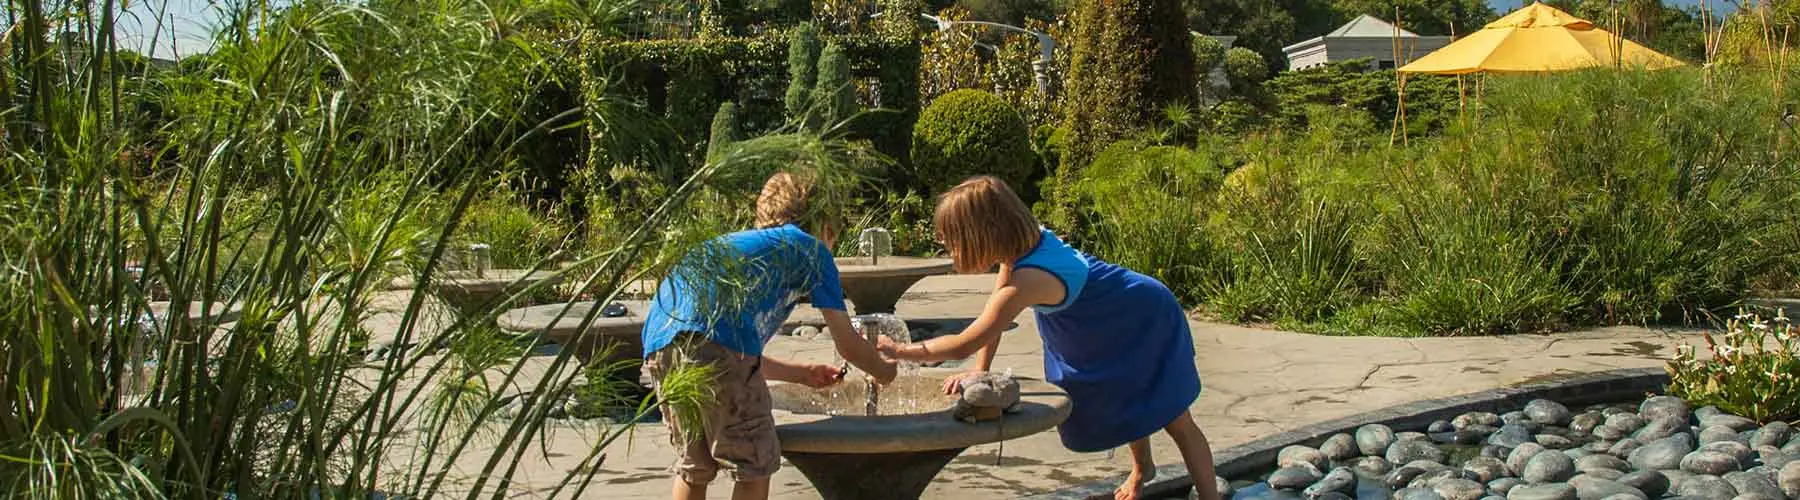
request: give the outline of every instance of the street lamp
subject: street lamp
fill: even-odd
[[[1036,84],[1040,93],[1047,97],[1051,96],[1051,79],[1049,71],[1053,64],[1056,42],[1050,35],[1010,25],[983,21],[953,21],[928,14],[920,13],[922,17],[936,24],[940,32],[948,31],[959,25],[973,25],[989,27],[1031,35],[1038,40],[1040,47],[1040,58],[1032,63]]]

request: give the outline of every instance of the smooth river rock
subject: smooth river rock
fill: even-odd
[[[1365,456],[1379,456],[1384,454],[1388,448],[1396,439],[1394,431],[1389,426],[1378,424],[1369,424],[1357,429],[1354,436],[1358,450]]]
[[[1761,428],[1755,440],[1749,444],[1753,447],[1766,446],[1774,446],[1779,447],[1789,440],[1793,438],[1793,429],[1791,425],[1786,422],[1778,421],[1766,425]]]
[[[1478,481],[1485,483],[1504,477],[1508,475],[1507,467],[1504,461],[1496,458],[1479,456],[1469,459],[1462,468],[1478,476]]]
[[[1354,458],[1359,455],[1359,450],[1354,437],[1347,433],[1339,433],[1331,436],[1324,441],[1318,449],[1327,459],[1339,461]]]
[[[1757,423],[1753,420],[1743,417],[1735,415],[1721,413],[1721,414],[1700,418],[1700,426],[1704,428],[1706,427],[1721,426],[1727,427],[1739,432],[1750,430],[1758,427]]]
[[[1505,462],[1508,470],[1515,476],[1523,474],[1528,461],[1536,455],[1548,451],[1546,448],[1536,443],[1527,443],[1513,449],[1507,457]]]
[[[1478,500],[1486,495],[1484,484],[1466,479],[1454,478],[1436,482],[1431,489],[1446,500]]]
[[[1578,499],[1583,500],[1600,500],[1619,495],[1626,495],[1639,500],[1649,500],[1648,496],[1635,488],[1617,481],[1585,476],[1572,478],[1568,483],[1576,488]]]
[[[1302,462],[1297,464],[1281,468],[1269,476],[1268,481],[1271,488],[1277,489],[1296,490],[1304,488],[1321,479],[1324,475],[1308,463]]]
[[[1752,463],[1756,456],[1749,447],[1741,443],[1734,441],[1723,441],[1719,442],[1707,443],[1699,447],[1699,451],[1710,451],[1722,453],[1731,456],[1741,465],[1747,466]]]
[[[1396,500],[1445,500],[1442,496],[1430,489],[1426,488],[1409,488],[1401,489],[1395,492],[1393,498]]]
[[[1552,452],[1538,453],[1530,459],[1521,474],[1522,479],[1535,484],[1566,481],[1575,474],[1575,461],[1565,454]]]
[[[1382,476],[1390,472],[1393,467],[1383,457],[1361,457],[1350,462],[1350,465],[1353,470],[1369,476],[1378,477]]]
[[[1739,495],[1754,495],[1776,500],[1782,500],[1787,496],[1779,487],[1775,479],[1771,475],[1754,472],[1734,472],[1724,475],[1723,479],[1734,488]]]
[[[1578,494],[1576,488],[1566,483],[1553,483],[1551,484],[1525,485],[1514,487],[1507,495],[1507,500],[1578,500]]]
[[[1388,447],[1385,453],[1385,458],[1392,463],[1407,463],[1417,460],[1428,460],[1434,462],[1442,463],[1446,458],[1445,452],[1427,441],[1401,440],[1395,442]]]
[[[1339,467],[1333,469],[1321,479],[1306,488],[1302,493],[1308,498],[1318,498],[1327,493],[1333,492],[1355,494],[1357,481],[1355,475],[1349,468]]]
[[[1686,455],[1694,451],[1694,445],[1690,437],[1684,433],[1652,441],[1640,447],[1629,454],[1628,460],[1635,469],[1642,470],[1664,470],[1679,469],[1683,459]]]
[[[1606,453],[1621,458],[1629,457],[1630,453],[1642,446],[1641,442],[1633,438],[1624,438],[1614,443],[1607,449]]]
[[[1722,425],[1703,426],[1698,437],[1701,444],[1706,444],[1716,442],[1734,442],[1739,441],[1740,436],[1739,431],[1730,427]]]
[[[1690,418],[1691,414],[1688,403],[1682,397],[1666,396],[1654,396],[1643,401],[1639,406],[1638,412],[1646,419],[1652,420],[1667,417],[1673,417],[1684,422]]]
[[[1548,448],[1560,450],[1573,448],[1578,445],[1575,441],[1563,436],[1548,434],[1540,434],[1534,437],[1536,442]]]
[[[1588,411],[1572,417],[1569,427],[1573,431],[1584,434],[1591,434],[1595,428],[1605,423],[1607,417],[1603,414],[1598,412]]]
[[[1692,497],[1705,500],[1730,500],[1738,495],[1735,488],[1721,478],[1713,476],[1695,476],[1682,482],[1674,489],[1674,494],[1686,497]]]
[[[1487,486],[1488,491],[1496,495],[1505,496],[1513,489],[1526,484],[1523,480],[1511,477],[1503,477],[1489,482]]]
[[[1650,441],[1667,437],[1688,430],[1687,421],[1669,417],[1653,418],[1630,436],[1642,441]]]
[[[1528,402],[1523,411],[1530,420],[1543,425],[1556,426],[1566,426],[1571,422],[1572,414],[1567,407],[1559,403],[1544,399],[1537,399]]]
[[[1595,469],[1608,469],[1623,472],[1632,470],[1631,465],[1623,459],[1610,455],[1597,454],[1582,457],[1575,461],[1575,468],[1580,471],[1585,472]]]
[[[1646,419],[1636,414],[1628,413],[1622,413],[1609,416],[1605,420],[1605,425],[1618,429],[1627,433],[1634,432],[1646,425]]]
[[[1800,500],[1800,461],[1792,461],[1783,466],[1778,475],[1778,485],[1789,498],[1793,499]]]
[[[1294,445],[1286,447],[1278,452],[1277,467],[1286,467],[1301,463],[1311,464],[1316,470],[1329,470],[1330,466],[1329,460],[1318,450],[1310,447]]]
[[[1533,442],[1534,436],[1531,428],[1527,425],[1520,423],[1504,424],[1498,432],[1490,436],[1487,442],[1494,445],[1511,448],[1515,448],[1525,443]]]
[[[1633,487],[1651,498],[1658,498],[1668,492],[1670,487],[1669,480],[1661,471],[1636,471],[1625,475],[1617,480],[1621,483]]]
[[[1724,453],[1713,451],[1695,451],[1685,456],[1681,462],[1681,469],[1691,473],[1702,475],[1719,475],[1743,469],[1741,465],[1733,456]]]

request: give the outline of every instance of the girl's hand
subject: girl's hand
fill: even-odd
[[[962,391],[961,382],[966,379],[981,375],[987,373],[984,371],[973,370],[956,374],[946,378],[943,385],[943,392],[947,395],[954,395],[958,394]]]
[[[833,386],[843,379],[845,372],[834,366],[819,364],[805,366],[804,378],[799,382],[813,388],[823,388]]]
[[[899,359],[903,345],[895,342],[891,339],[885,336],[877,337],[876,347],[877,351],[888,358]]]

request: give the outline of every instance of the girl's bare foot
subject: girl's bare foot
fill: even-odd
[[[1155,469],[1150,469],[1146,472],[1141,473],[1137,471],[1133,471],[1119,488],[1115,490],[1114,500],[1136,500],[1140,498],[1142,487],[1155,477]]]

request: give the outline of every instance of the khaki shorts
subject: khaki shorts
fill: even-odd
[[[734,480],[742,481],[771,477],[780,467],[780,452],[772,411],[771,396],[765,379],[760,370],[760,357],[745,355],[707,340],[702,336],[685,334],[671,345],[652,354],[643,364],[644,381],[660,394],[662,381],[670,367],[688,363],[711,365],[715,368],[712,399],[698,408],[701,429],[683,429],[679,422],[689,417],[665,401],[658,403],[679,456],[672,470],[689,484],[706,484],[713,480],[722,464],[732,469]]]

